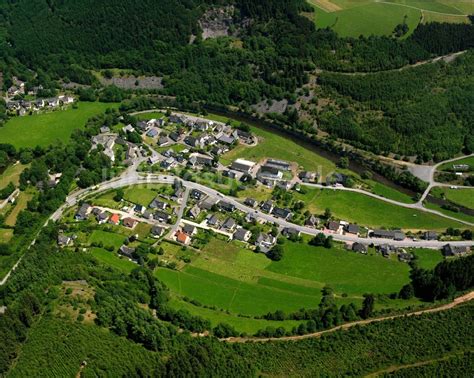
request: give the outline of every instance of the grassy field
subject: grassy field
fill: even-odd
[[[126,273],[130,272],[138,266],[138,265],[125,258],[121,258],[114,252],[107,251],[101,248],[91,248],[91,252],[94,257],[103,264],[111,266]]]
[[[243,332],[249,334],[255,334],[258,330],[263,329],[269,326],[277,328],[278,327],[283,327],[289,331],[294,327],[299,325],[300,322],[292,320],[280,321],[273,321],[244,317],[240,317],[236,315],[220,311],[217,311],[207,308],[195,306],[187,302],[175,299],[172,299],[170,303],[173,308],[186,310],[195,315],[197,315],[210,320],[213,327],[219,323],[225,323],[233,325],[239,332]]]
[[[123,243],[126,236],[115,233],[99,230],[94,230],[89,238],[89,243],[103,243],[104,246],[113,246],[117,250]]]
[[[304,201],[309,210],[314,213],[323,213],[326,208],[330,208],[335,217],[369,227],[379,227],[400,228],[408,230],[443,230],[449,227],[461,227],[462,225],[457,222],[442,218],[442,217],[417,210],[405,208],[381,201],[362,194],[346,191],[323,189],[308,189],[305,195],[297,195],[297,197]]]
[[[413,198],[406,194],[395,189],[380,183],[376,182],[372,180],[365,180],[369,182],[368,183],[373,193],[383,197],[405,203],[414,203]]]
[[[263,255],[244,250],[232,243],[227,243],[216,239],[211,242],[202,253],[181,271],[173,271],[160,268],[155,275],[168,285],[173,293],[195,299],[204,304],[237,313],[255,315],[278,309],[289,311],[304,307],[316,307],[320,299],[320,290],[326,285],[332,286],[338,295],[338,302],[343,303],[354,302],[359,304],[365,292],[386,293],[397,291],[408,281],[408,265],[376,255],[363,256],[346,251],[338,247],[328,250],[297,243],[285,243],[285,256],[281,262],[272,262]]]
[[[19,182],[20,175],[27,165],[24,165],[20,163],[16,164],[13,164],[7,167],[5,171],[0,175],[0,189],[2,189],[7,186],[10,182],[14,182],[12,183],[17,186]]]
[[[99,103],[100,102],[90,103],[78,103],[78,109],[70,108],[66,110],[28,116],[22,117],[12,117],[0,130],[0,140],[4,143],[9,143],[18,148],[24,147],[47,146],[51,144],[68,141],[74,129],[83,128],[88,118],[94,115],[102,113],[108,108],[117,107],[117,104]]]
[[[22,210],[26,208],[28,202],[33,196],[34,195],[30,192],[20,192],[20,193],[15,202],[13,210],[9,213],[5,220],[5,224],[9,226],[15,226],[18,215]]]
[[[257,136],[259,140],[256,146],[251,147],[240,145],[230,151],[221,158],[222,164],[228,164],[238,158],[242,158],[257,162],[265,158],[274,158],[291,162],[296,162],[303,169],[320,173],[324,176],[330,172],[335,171],[336,167],[334,163],[307,149],[294,142],[276,134],[253,127],[251,128],[252,133]]]
[[[437,197],[443,197],[452,202],[459,205],[467,208],[474,209],[474,188],[470,189],[464,189],[460,188],[456,189],[446,188],[436,188],[431,193]]]
[[[471,216],[466,214],[459,211],[459,212],[452,211],[442,208],[442,207],[432,203],[428,202],[425,201],[423,204],[426,208],[438,211],[444,214],[455,218],[458,219],[472,223],[474,223],[474,217]],[[468,228],[468,226],[463,224],[459,224],[458,228]]]
[[[140,120],[161,119],[159,118],[161,118],[165,115],[164,114],[160,112],[149,112],[147,113],[137,114],[135,117]]]
[[[410,252],[414,253],[418,258],[418,266],[425,269],[432,269],[439,263],[444,259],[440,250],[426,249],[421,248],[417,249],[411,249]]]
[[[157,192],[152,189],[156,186],[146,185],[135,185],[127,187],[124,191],[124,199],[135,204],[139,204],[144,206],[148,206],[151,202],[157,195]]]
[[[9,242],[10,240],[13,236],[13,229],[6,229],[0,228],[0,242]]]
[[[315,22],[317,27],[322,28],[329,27],[342,36],[358,37],[360,35],[391,35],[396,25],[404,22],[405,18],[409,28],[408,36],[417,26],[419,22],[448,22],[465,23],[469,21],[466,15],[474,12],[474,5],[473,1],[457,0],[387,0],[383,1],[371,0],[308,0],[315,8]]]

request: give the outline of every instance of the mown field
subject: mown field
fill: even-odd
[[[460,188],[456,189],[446,188],[441,188],[437,187],[431,193],[437,197],[442,197],[454,203],[467,208],[474,209],[474,188],[470,189],[466,189]]]
[[[352,303],[361,305],[363,293],[387,294],[399,291],[401,287],[409,281],[409,266],[396,260],[384,258],[372,251],[366,256],[347,251],[338,245],[329,250],[300,243],[286,242],[284,246],[285,254],[281,261],[273,262],[261,254],[257,254],[246,249],[238,242],[228,242],[218,239],[212,239],[201,252],[193,252],[188,249],[191,262],[187,264],[180,264],[178,270],[159,268],[155,269],[155,276],[161,280],[170,288],[173,307],[187,309],[192,313],[210,319],[213,325],[222,322],[230,323],[241,332],[252,333],[271,324],[263,320],[252,318],[278,309],[289,312],[304,308],[316,308],[321,300],[321,289],[328,284],[335,290],[337,304]],[[94,248],[91,253],[101,262],[127,273],[137,265],[102,249]],[[388,300],[377,302],[377,308],[402,308],[420,303],[416,301],[408,301]],[[422,251],[423,265],[430,266],[437,259],[438,251]],[[171,255],[183,253],[181,248],[168,248],[168,243],[162,243],[166,255],[158,258],[168,261]],[[290,331],[295,322],[278,323]],[[201,305],[192,304],[184,300],[185,296],[197,302]]]
[[[391,35],[396,25],[401,23],[406,22],[409,28],[408,36],[420,22],[441,22],[464,23],[469,22],[466,15],[474,13],[474,2],[465,0],[388,0],[384,1],[368,0],[309,0],[315,9],[314,16],[316,26],[320,28],[330,27],[341,36],[357,37],[361,35]]]
[[[297,195],[297,197],[304,201],[308,209],[313,213],[322,214],[326,208],[331,209],[333,215],[338,218],[370,227],[382,227],[399,228],[409,230],[443,230],[449,227],[463,227],[460,223],[418,210],[405,208],[372,198],[362,194],[347,191],[323,189],[311,189],[304,195]]]
[[[102,113],[108,108],[118,107],[117,104],[94,102],[95,103],[80,102],[77,109],[69,108],[66,110],[21,117],[12,117],[0,130],[0,141],[11,144],[18,148],[25,147],[46,146],[56,143],[64,143],[68,141],[73,130],[83,128],[88,118],[94,115]]]
[[[25,168],[27,166],[20,163],[16,164],[13,164],[8,166],[5,170],[0,176],[0,189],[2,189],[8,185],[11,181],[16,187],[18,185],[19,181],[20,175]]]

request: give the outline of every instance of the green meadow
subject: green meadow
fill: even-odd
[[[117,108],[118,104],[103,103],[97,102],[79,102],[77,110],[71,107],[65,110],[61,110],[45,113],[11,118],[4,126],[0,128],[0,140],[4,143],[9,143],[18,148],[25,147],[46,146],[57,143],[67,143],[74,129],[83,129],[88,118],[103,112],[108,108]]]
[[[437,187],[432,190],[431,193],[433,196],[444,198],[454,203],[467,208],[474,209],[474,188],[460,188],[454,189],[446,187]]]
[[[126,273],[130,273],[133,269],[137,268],[137,264],[134,263],[128,259],[123,257],[119,257],[116,251],[112,252],[105,250],[101,248],[92,248],[91,252],[94,257],[103,264],[111,266],[117,269]]]
[[[441,262],[444,258],[440,250],[421,248],[416,249],[410,249],[410,252],[414,253],[417,258],[418,258],[417,262],[418,266],[424,269],[433,269],[437,264]]]
[[[10,182],[14,182],[12,183],[17,186],[18,185],[20,176],[22,172],[27,166],[20,163],[16,164],[13,164],[8,166],[2,174],[0,174],[0,189],[2,189],[7,186]]]
[[[406,22],[409,28],[408,35],[412,33],[420,22],[441,22],[464,23],[469,22],[466,14],[474,13],[474,2],[459,0],[387,0],[383,1],[371,0],[308,0],[314,6],[314,22],[319,29],[329,27],[342,36],[353,37],[375,35],[391,35],[396,25],[401,23]]]
[[[306,194],[302,195],[298,193],[297,197],[304,201],[307,207],[311,212],[320,214],[324,213],[326,208],[331,209],[333,215],[340,219],[370,227],[378,227],[399,228],[409,230],[443,230],[449,227],[462,227],[462,223],[443,218],[437,215],[424,212],[419,210],[406,208],[395,205],[358,193],[348,191],[324,189],[308,189]]]
[[[155,276],[167,285],[171,294],[171,305],[177,309],[187,309],[192,313],[209,319],[213,325],[222,322],[229,323],[241,332],[253,333],[257,330],[269,326],[282,326],[288,330],[295,326],[297,322],[282,322],[277,324],[253,317],[277,310],[289,312],[304,308],[316,308],[321,300],[321,289],[328,284],[335,290],[337,304],[354,303],[360,307],[364,293],[388,294],[399,291],[401,287],[409,281],[409,265],[396,260],[384,258],[371,250],[368,255],[361,255],[345,250],[339,243],[329,250],[319,247],[314,247],[304,243],[284,242],[285,255],[281,261],[273,262],[264,256],[243,248],[242,244],[214,238],[200,251],[186,254],[191,257],[191,262],[183,265],[177,270],[158,268],[154,271]],[[99,248],[93,248],[91,253],[101,262],[127,273],[137,266],[133,263],[120,258],[116,253],[111,253]],[[416,301],[397,301],[386,299],[377,303],[377,308],[400,308],[420,304]],[[439,256],[421,250],[420,259],[426,267],[434,265]],[[168,261],[176,254],[181,253],[181,248],[169,248],[169,244],[161,243],[166,255],[159,258]],[[200,305],[191,304],[183,299],[185,297],[198,301]]]

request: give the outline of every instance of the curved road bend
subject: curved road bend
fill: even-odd
[[[303,335],[287,336],[279,338],[267,338],[245,337],[233,337],[221,339],[219,340],[233,343],[254,342],[283,341],[296,341],[311,338],[318,338],[325,334],[332,333],[339,330],[345,330],[358,325],[362,325],[409,316],[418,316],[424,314],[444,311],[450,309],[474,299],[474,290],[469,293],[454,299],[452,302],[433,308],[395,315],[358,321],[348,323],[329,329],[313,333]]]

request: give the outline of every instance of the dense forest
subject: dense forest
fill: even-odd
[[[321,127],[334,135],[377,153],[392,152],[407,156],[418,155],[424,161],[440,161],[452,156],[462,150],[466,153],[472,153],[474,149],[474,125],[472,121],[474,117],[474,53],[468,52],[449,64],[428,64],[410,69],[354,76],[332,73],[323,73],[317,79],[328,96],[336,99],[340,110],[321,112],[319,116]]]
[[[468,49],[474,46],[474,26],[459,24],[420,24],[410,37],[401,40],[393,37],[340,38],[330,29],[318,29],[311,20],[301,14],[313,10],[302,0],[256,2],[249,0],[166,0],[158,6],[151,0],[142,1],[122,0],[112,4],[110,0],[18,0],[9,2],[0,8],[0,69],[4,77],[4,88],[9,87],[13,74],[25,80],[29,86],[42,84],[45,91],[59,87],[59,82],[73,82],[88,85],[99,85],[94,71],[115,68],[131,70],[136,74],[163,76],[162,94],[177,96],[180,102],[200,101],[225,105],[237,105],[248,110],[250,105],[267,100],[296,99],[295,92],[306,83],[315,68],[331,71],[366,72],[390,70],[427,59],[431,56]],[[435,67],[439,72],[430,73],[428,69],[405,74],[396,72],[360,78],[361,84],[357,78],[321,75],[321,84],[336,89],[343,87],[347,98],[353,91],[363,96],[369,90],[374,94],[369,98],[351,98],[339,111],[320,114],[316,119],[326,131],[362,147],[381,153],[389,151],[404,155],[418,155],[422,160],[441,159],[464,150],[472,152],[472,128],[467,122],[472,115],[472,74],[467,68],[473,61],[466,58],[463,68],[458,63],[458,71]],[[232,36],[203,40],[199,20],[208,8],[230,5],[234,6]],[[410,81],[410,76],[416,76],[416,80]],[[388,95],[397,86],[393,96]],[[464,76],[459,72],[467,69]]]

